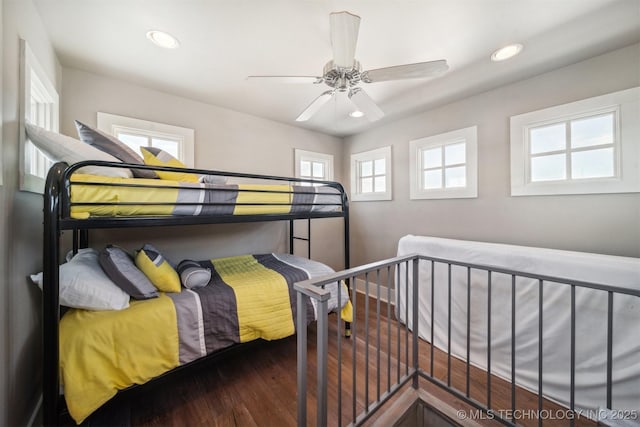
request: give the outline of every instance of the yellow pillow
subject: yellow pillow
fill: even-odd
[[[145,244],[141,250],[136,254],[135,261],[136,266],[145,274],[157,289],[163,292],[168,292],[179,293],[181,290],[180,278],[175,270],[169,263],[159,252],[156,248],[149,244]]]
[[[152,147],[139,147],[143,156],[145,164],[151,166],[163,166],[181,168],[186,168],[186,165],[163,150]],[[199,182],[199,175],[185,172],[176,172],[155,170],[160,179],[184,182]]]

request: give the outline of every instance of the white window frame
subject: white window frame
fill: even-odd
[[[388,146],[368,151],[354,154],[351,155],[350,169],[351,175],[350,184],[351,182],[351,201],[385,201],[392,200],[392,155],[391,146]],[[360,187],[360,171],[359,164],[364,161],[375,161],[375,160],[385,159],[385,192],[379,192],[362,193]]]
[[[111,135],[116,135],[120,132],[124,132],[136,134],[153,138],[166,138],[178,141],[178,159],[188,167],[193,168],[195,163],[194,160],[194,130],[188,128],[145,120],[101,112],[97,112],[97,125],[98,129]]]
[[[52,163],[49,159],[28,140],[25,129],[25,123],[31,117],[32,109],[31,101],[32,97],[32,91],[37,91],[39,97],[47,100],[46,116],[44,128],[54,132],[59,132],[59,97],[55,87],[25,40],[20,39],[20,74],[19,125],[20,130],[19,143],[19,180],[20,190],[43,194],[46,178],[46,172],[41,176],[32,174],[30,170],[32,162],[39,162]]]
[[[333,168],[334,156],[330,154],[320,153],[298,149],[294,149],[294,169],[295,177],[299,178],[303,178],[301,172],[301,162],[306,161],[320,163],[324,165],[325,176],[322,180],[329,181],[333,181]],[[314,180],[316,178],[310,177],[303,177]]]
[[[477,126],[465,128],[410,141],[410,165],[409,169],[410,179],[410,200],[428,199],[469,198],[476,198],[478,193],[477,160]],[[435,189],[424,189],[424,170],[422,150],[442,147],[444,153],[444,146],[465,143],[465,179],[466,185],[462,187],[444,187],[445,181],[443,176],[443,187]],[[441,167],[444,173],[446,168],[444,160]]]
[[[511,175],[511,196],[574,194],[630,193],[640,191],[640,124],[638,118],[640,114],[640,87],[624,90],[510,117]],[[567,178],[562,180],[531,182],[530,164],[531,160],[529,137],[532,128],[599,115],[613,112],[615,116],[614,135],[614,177],[571,179],[571,171],[567,169]],[[569,156],[572,151],[567,151]]]

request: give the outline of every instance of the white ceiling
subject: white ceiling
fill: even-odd
[[[254,115],[339,136],[361,132],[380,123],[591,57],[640,40],[640,0],[354,0],[348,1],[296,0],[34,0],[62,65],[110,76],[167,92]],[[360,84],[387,115],[380,122],[369,123],[366,118],[353,119],[346,114],[353,108],[344,93],[339,95],[306,123],[296,123],[295,118],[314,98],[327,89],[324,85],[292,85],[246,81],[248,75],[321,75],[324,64],[332,58],[329,31],[329,13],[346,10],[362,17],[355,56],[365,70],[401,64],[446,59],[451,69],[439,78]],[[149,29],[165,30],[181,41],[180,49],[166,50],[152,45],[144,36]],[[494,50],[512,42],[524,43],[523,53],[509,61],[494,64],[488,59]]]

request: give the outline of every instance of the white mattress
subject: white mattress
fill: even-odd
[[[499,267],[525,272],[635,289],[640,289],[640,259],[547,249],[407,235],[399,240],[398,255],[418,254],[452,260]],[[576,293],[576,408],[593,410],[606,407],[607,292],[579,289]],[[570,286],[545,282],[543,290],[543,396],[566,406],[569,405],[570,363]],[[618,295],[614,297],[613,374],[613,409],[640,410],[640,297]],[[538,393],[538,280],[517,278],[516,285],[516,381],[520,386]],[[503,274],[492,274],[491,325],[491,372],[510,381],[511,375],[511,277]],[[487,367],[487,273],[472,269],[471,280],[471,363],[483,369]],[[452,267],[452,355],[466,360],[467,268]],[[447,351],[447,267],[443,264],[435,264],[435,346]],[[430,342],[431,302],[431,262],[420,261],[419,335]],[[405,321],[405,276],[402,270],[396,288],[396,305],[401,319]],[[411,329],[412,310],[409,306],[409,325]],[[411,290],[411,272],[409,278]]]

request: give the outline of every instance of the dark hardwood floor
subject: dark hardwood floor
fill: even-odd
[[[128,425],[145,427],[160,426],[272,426],[283,427],[296,425],[296,337],[291,337],[278,341],[253,343],[247,346],[240,346],[193,372],[174,377],[160,385],[136,394],[125,400],[117,397],[88,420],[87,425],[94,426]],[[407,339],[405,328],[386,316],[387,306],[381,302],[380,353],[373,347],[379,343],[374,318],[377,307],[375,300],[370,300],[368,334],[365,333],[364,299],[359,299],[357,328],[353,338],[344,338],[339,332],[335,315],[330,316],[329,384],[328,391],[329,425],[338,425],[338,408],[340,407],[342,425],[347,425],[353,420],[354,367],[351,360],[354,342],[356,346],[355,381],[356,415],[365,408],[365,395],[371,401],[387,390],[388,383],[406,372],[404,345]],[[307,379],[309,388],[308,419],[310,425],[315,425],[316,366],[315,361],[316,324],[308,328],[309,343],[309,362]],[[491,401],[493,410],[505,410],[511,407],[511,385],[498,377],[491,377]],[[462,410],[470,416],[473,410],[461,401],[421,378],[420,386],[432,396],[457,410]],[[471,366],[470,373],[470,396],[480,402],[486,403],[486,372]],[[451,362],[451,384],[464,392],[466,388],[466,364],[452,357]],[[525,411],[535,411],[538,406],[538,396],[523,389],[517,389],[516,396],[517,407]],[[434,353],[434,377],[447,381],[447,355],[436,349]],[[420,340],[420,365],[428,370],[430,350],[429,344]],[[568,419],[544,419],[543,426],[570,426]],[[518,424],[525,426],[538,426],[538,419],[529,415],[518,420]],[[562,407],[545,400],[543,408],[547,411],[565,411]],[[575,426],[595,426],[594,422],[584,419],[576,419]],[[343,361],[341,367],[337,365],[338,339],[339,335]],[[500,425],[495,420],[481,419],[475,421],[486,426]],[[341,383],[340,401],[337,386],[339,375]],[[367,389],[365,378],[369,378],[369,385]],[[401,344],[398,354],[398,340]]]

